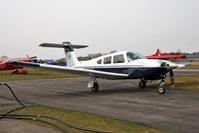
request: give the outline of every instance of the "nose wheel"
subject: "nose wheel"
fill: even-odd
[[[160,85],[158,88],[158,93],[160,94],[164,94],[166,92],[166,88],[164,86],[165,82],[164,84],[164,80],[161,80]]]

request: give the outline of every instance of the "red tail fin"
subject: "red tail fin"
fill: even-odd
[[[161,54],[159,49],[157,49],[155,56],[160,56]]]

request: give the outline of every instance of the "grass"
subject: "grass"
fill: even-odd
[[[16,112],[14,113],[17,114],[21,114],[48,115],[62,120],[70,123],[77,126],[84,128],[86,128],[110,132],[121,133],[169,133],[169,132],[157,129],[155,129],[139,125],[134,124],[127,122],[121,121],[103,117],[96,116],[78,112],[73,112],[61,109],[53,108],[51,107],[41,106],[35,105],[37,106],[30,106]],[[62,124],[52,120],[47,120],[50,122],[52,122],[67,129],[70,133],[88,133],[86,132],[85,132],[70,128],[63,125]],[[39,123],[34,121],[27,121],[33,123],[46,127],[53,128],[54,130],[58,130],[48,125]],[[4,113],[9,110],[7,109],[5,110],[0,110],[0,113]],[[42,120],[46,120],[48,119],[44,119]],[[43,118],[38,118],[41,119]]]
[[[175,78],[175,89],[174,87],[173,89],[182,90],[195,91],[199,91],[199,76],[194,76],[190,77],[185,77]],[[155,88],[160,84],[158,83],[147,83],[147,87],[150,88]],[[172,88],[170,88],[170,84],[170,80],[168,77],[165,81],[166,88],[169,88],[172,89]]]
[[[28,74],[12,74],[10,73],[14,70],[10,71],[0,71],[0,82],[10,81],[19,80],[30,80],[45,79],[60,78],[67,78],[80,77],[77,75],[67,74],[55,72],[42,70],[34,69],[28,69]]]

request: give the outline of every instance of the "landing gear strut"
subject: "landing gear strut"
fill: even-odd
[[[141,79],[139,83],[139,88],[144,89],[146,86],[146,80],[142,79]]]
[[[160,87],[159,85],[158,90],[159,94],[164,94],[166,92],[166,88],[164,86],[165,82],[164,84],[164,80],[161,80],[160,83]]]

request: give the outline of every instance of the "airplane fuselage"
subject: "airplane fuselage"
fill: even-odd
[[[176,67],[178,66],[174,63],[168,61],[162,60],[155,60],[147,59],[142,56],[136,58],[136,53],[124,51],[120,52],[118,52],[111,54],[103,56],[87,61],[82,61],[77,65],[73,67],[95,70],[104,72],[108,72],[122,74],[126,74],[129,76],[125,78],[128,79],[139,79],[143,78],[147,80],[153,80],[160,79],[164,79],[167,72],[169,72],[170,68]],[[135,54],[134,60],[132,56],[129,60],[128,53]],[[119,57],[118,61],[114,58],[116,58]]]

